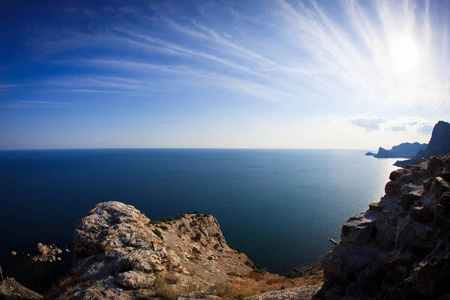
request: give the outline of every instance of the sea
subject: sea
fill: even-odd
[[[329,238],[339,240],[341,227],[348,218],[367,209],[369,203],[379,201],[384,194],[384,187],[391,171],[395,170],[394,159],[378,159],[364,155],[363,150],[265,149],[74,149],[70,150],[28,150],[0,151],[0,263],[4,276],[14,277],[23,284],[40,292],[46,291],[69,269],[73,261],[72,240],[74,225],[99,202],[118,201],[134,206],[152,220],[197,211],[210,214],[217,218],[227,242],[247,254],[256,266],[263,266],[270,272],[286,275],[296,270],[315,265],[334,247]],[[39,242],[56,245],[64,250],[62,261],[51,264],[32,264],[27,256]],[[13,257],[10,251],[14,251],[19,254]]]

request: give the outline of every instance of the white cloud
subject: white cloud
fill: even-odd
[[[353,119],[350,119],[349,122],[368,131],[371,131],[380,129],[380,124],[381,124],[387,121],[386,120],[382,118],[357,118]]]

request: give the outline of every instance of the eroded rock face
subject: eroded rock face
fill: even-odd
[[[230,274],[241,274],[251,271],[251,263],[245,255],[228,247],[216,219],[209,215],[197,214],[189,214],[167,222],[152,222],[143,214],[134,207],[118,202],[107,202],[99,204],[77,224],[74,233],[74,245],[76,260],[71,277],[73,281],[69,290],[62,294],[59,298],[80,299],[148,299],[158,294],[158,287],[165,286],[178,293],[188,292],[192,290],[205,290],[213,284],[226,281]]]
[[[448,177],[442,175],[447,173],[450,168],[450,154],[440,156],[434,156],[427,161],[414,166],[409,166],[392,172],[390,176],[391,181],[386,184],[385,195],[379,203],[372,203],[367,211],[351,218],[342,226],[341,241],[324,259],[322,264],[326,281],[315,297],[321,299],[450,299],[450,222],[450,187]]]

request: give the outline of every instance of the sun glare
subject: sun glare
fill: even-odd
[[[420,59],[420,52],[419,45],[411,36],[407,35],[399,35],[391,39],[389,43],[389,52],[392,66],[397,73],[401,75],[413,75],[419,65]]]

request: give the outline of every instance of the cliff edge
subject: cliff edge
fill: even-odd
[[[341,241],[324,259],[322,263],[326,280],[316,298],[323,299],[450,299],[450,226],[450,154],[431,157],[426,161],[414,166],[410,165],[392,172],[385,187],[385,193],[380,202],[370,204],[367,211],[352,217],[342,226]]]
[[[68,276],[60,282],[60,286],[48,297],[60,299],[215,299],[230,298],[241,299],[264,292],[307,285],[316,285],[310,287],[294,289],[289,293],[298,300],[300,295],[305,299],[317,291],[323,278],[321,270],[312,270],[308,276],[292,279],[269,273],[262,269],[256,269],[246,255],[228,246],[216,219],[210,215],[197,213],[177,215],[176,218],[163,218],[163,221],[152,221],[134,207],[118,202],[101,202],[76,224],[74,234],[75,263]]]
[[[100,203],[76,224],[74,234],[74,246],[76,262],[66,283],[62,282],[60,286],[67,289],[58,297],[66,299],[148,299],[152,296],[160,295],[166,298],[171,298],[170,293],[174,295],[195,290],[200,290],[226,280],[230,277],[227,273],[242,274],[253,270],[251,262],[246,255],[230,248],[226,242],[215,218],[205,214],[192,214],[180,215],[177,219],[164,222],[152,222],[142,213],[132,206],[117,202]]]

